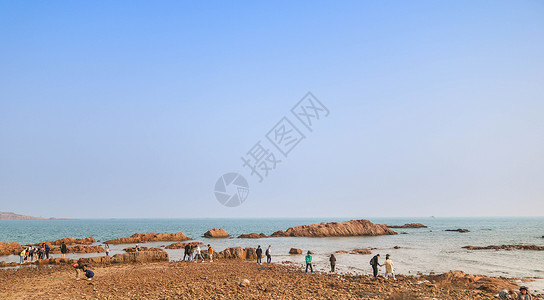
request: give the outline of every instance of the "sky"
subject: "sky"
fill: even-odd
[[[0,210],[45,217],[99,218],[275,217],[544,216],[544,3],[540,1],[100,1],[0,1]],[[226,173],[236,173],[247,181],[249,193],[241,205],[227,208],[216,199],[216,183]],[[254,158],[270,169],[253,171],[241,159]],[[229,183],[226,195],[247,191]],[[308,102],[308,91],[319,101]],[[306,115],[295,114],[309,108]]]

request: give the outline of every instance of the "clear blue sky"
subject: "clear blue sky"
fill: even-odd
[[[171,217],[446,216],[544,215],[544,1],[184,1],[0,1],[0,209],[29,215],[64,217]],[[240,158],[284,116],[291,117],[289,109],[310,90],[330,111],[329,117],[320,120],[302,142],[260,183],[243,167]],[[248,179],[251,195],[241,207],[227,208],[218,203],[212,191],[216,180],[226,172],[238,172]]]

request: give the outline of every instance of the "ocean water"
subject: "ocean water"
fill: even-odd
[[[526,283],[532,290],[540,293],[544,293],[544,251],[496,250],[469,251],[461,247],[469,245],[480,246],[511,244],[523,244],[544,246],[544,217],[514,218],[430,218],[369,218],[373,223],[397,225],[418,222],[430,227],[419,229],[394,229],[398,232],[409,233],[390,236],[325,238],[208,239],[202,237],[203,233],[212,228],[223,228],[233,236],[253,232],[270,234],[278,230],[285,230],[289,227],[321,222],[344,221],[355,218],[241,219],[89,219],[67,220],[0,221],[0,241],[7,242],[32,243],[69,237],[82,238],[91,236],[100,241],[129,236],[136,232],[183,232],[193,240],[211,244],[218,251],[234,246],[253,247],[260,245],[264,248],[271,244],[274,262],[290,261],[302,265],[304,261],[304,255],[288,255],[289,248],[300,248],[304,251],[310,250],[314,252],[314,266],[319,270],[328,270],[328,256],[338,250],[351,250],[359,248],[376,248],[371,255],[337,254],[337,270],[341,273],[371,274],[371,269],[368,262],[372,256],[379,253],[383,259],[386,254],[391,254],[397,274],[438,273],[453,270],[461,270],[468,273],[519,278],[530,278],[534,281]],[[183,250],[168,250],[172,261],[183,258]],[[111,245],[112,254],[122,253],[122,249],[130,245]],[[469,233],[446,232],[445,229],[469,228]],[[168,246],[169,242],[147,243],[145,246]],[[0,259],[6,261],[17,261],[18,257],[11,255]],[[95,256],[98,254],[84,254],[71,257]],[[393,249],[397,245],[401,249]]]

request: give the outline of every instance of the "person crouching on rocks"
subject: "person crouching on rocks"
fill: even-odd
[[[376,278],[378,274],[378,266],[381,266],[378,261],[378,260],[380,256],[381,255],[377,254],[370,260],[370,265],[372,266],[373,272],[373,276]]]
[[[94,276],[94,272],[91,270],[87,269],[87,267],[85,264],[83,270],[85,275],[87,278],[87,280],[91,280]]]
[[[305,271],[307,274],[308,268],[309,266],[311,273],[313,273],[312,260],[312,258],[311,251],[308,251],[306,257],[305,256],[306,266],[306,271]]]
[[[391,259],[389,254],[386,254],[386,259],[384,264],[386,269],[385,278],[387,281],[388,277],[392,277],[395,281],[396,280],[394,272],[393,263]]]
[[[80,279],[79,276],[79,271],[82,271],[83,274],[85,274],[85,272],[87,265],[83,264],[79,264],[77,263],[72,266],[74,267],[76,274],[76,278],[74,279],[78,280]]]

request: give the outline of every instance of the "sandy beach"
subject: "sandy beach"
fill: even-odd
[[[397,281],[386,281],[382,278],[375,279],[368,276],[355,276],[319,273],[304,273],[301,265],[283,264],[258,265],[253,262],[240,260],[222,260],[211,262],[200,263],[186,262],[168,262],[103,265],[89,265],[96,275],[91,281],[83,280],[75,280],[75,272],[69,264],[0,270],[0,293],[4,299],[153,299],[433,299],[493,299],[498,288],[508,286],[514,288],[515,284],[508,280],[483,277],[476,281],[456,278],[459,274],[451,274],[419,277],[415,276],[399,276]],[[242,284],[246,278],[250,282],[246,285]]]

